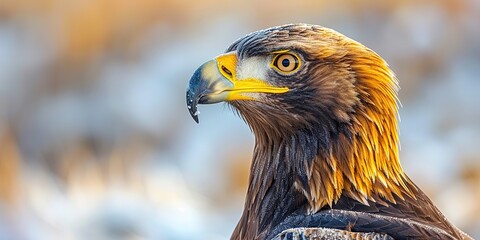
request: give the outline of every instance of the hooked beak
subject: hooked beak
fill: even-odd
[[[284,93],[290,90],[286,87],[276,87],[271,85],[264,80],[253,78],[237,79],[236,75],[237,57],[236,52],[230,52],[219,56],[212,60],[205,63],[198,68],[190,79],[186,94],[187,107],[192,117],[197,123],[199,122],[197,104],[210,104],[224,101],[243,100],[256,100],[247,93]]]

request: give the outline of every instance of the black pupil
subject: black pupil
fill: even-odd
[[[290,60],[285,58],[285,59],[282,60],[282,63],[283,67],[288,67],[290,64]]]

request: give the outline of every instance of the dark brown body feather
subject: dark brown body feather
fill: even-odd
[[[301,214],[295,213],[288,217],[281,223],[271,230],[268,238],[272,238],[278,235],[282,231],[300,226],[313,228],[314,227],[332,228],[354,232],[359,232],[385,234],[395,239],[462,239],[467,237],[448,222],[423,193],[418,192],[417,200],[409,198],[404,200],[398,199],[397,204],[382,205],[374,202],[369,202],[368,206],[348,198],[341,198],[332,208],[328,207],[314,214]]]

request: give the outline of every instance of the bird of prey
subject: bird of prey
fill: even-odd
[[[254,32],[236,41],[221,55],[199,67],[192,76],[186,94],[187,106],[194,120],[198,122],[197,104],[207,104],[225,101],[234,108],[250,127],[255,136],[255,145],[244,211],[230,239],[452,239],[472,239],[449,222],[426,195],[412,181],[403,171],[399,159],[397,79],[384,60],[377,54],[363,45],[333,30],[321,26],[304,24],[290,24]]]

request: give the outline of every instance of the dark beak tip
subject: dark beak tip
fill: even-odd
[[[198,100],[196,97],[196,94],[189,90],[188,89],[186,95],[187,107],[191,116],[197,124],[198,122],[199,124],[198,112],[197,108]]]
[[[198,111],[197,110],[195,105],[195,107],[188,105],[188,109],[191,116],[196,123],[199,123]]]
[[[192,117],[197,124],[199,124],[199,120],[198,116],[192,116]]]

